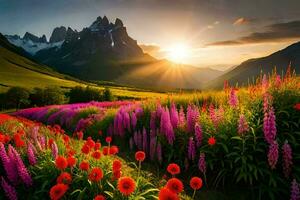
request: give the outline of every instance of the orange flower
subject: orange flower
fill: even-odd
[[[172,163],[168,165],[167,170],[171,175],[175,175],[180,173],[180,169],[179,165],[175,164],[176,163]]]
[[[58,200],[62,198],[68,189],[68,186],[64,184],[57,184],[53,186],[50,190],[50,196],[51,200]]]
[[[208,140],[208,144],[211,146],[215,145],[216,144],[216,140],[215,137],[210,137]]]
[[[194,190],[198,190],[202,187],[203,183],[202,179],[198,177],[193,177],[192,179],[191,177],[190,183],[190,187]]]
[[[184,187],[182,182],[178,179],[176,178],[173,178],[169,179],[166,185],[167,188],[173,192],[179,194],[177,193],[181,193],[183,191],[183,187]]]
[[[179,198],[177,194],[175,193],[174,193],[167,188],[162,188],[160,191],[158,196],[159,200],[179,200]]]
[[[107,138],[106,136],[106,141],[107,143],[111,143],[112,139],[109,135]]]
[[[93,199],[96,200],[105,200],[106,198],[102,195],[98,195]]]
[[[62,156],[58,156],[55,161],[56,167],[61,170],[65,170],[63,169],[67,168],[68,164],[67,159]]]
[[[135,190],[136,185],[134,180],[130,177],[123,177],[118,180],[118,182],[117,187],[120,192],[125,196],[128,196],[132,194]]]
[[[82,161],[79,166],[80,169],[84,171],[88,171],[89,169],[89,163],[86,161]]]
[[[60,175],[60,176],[57,177],[57,183],[61,183],[66,184],[68,185],[71,184],[72,180],[72,178],[70,174],[66,172],[62,172]]]
[[[146,156],[144,152],[143,151],[139,151],[135,153],[135,158],[136,160],[141,162],[144,161],[144,160]]]
[[[103,172],[101,168],[96,168],[98,167],[94,168],[93,168],[90,173],[89,176],[89,180],[93,182],[97,182],[101,180],[103,177]]]
[[[118,147],[116,146],[111,146],[109,150],[109,154],[114,155],[118,153],[119,151]]]
[[[120,160],[114,160],[113,162],[112,169],[113,167],[113,171],[117,171],[121,170],[122,164]]]
[[[68,166],[72,168],[73,167],[75,166],[77,161],[74,157],[71,156],[67,158]]]
[[[101,153],[99,151],[95,151],[92,153],[92,157],[96,159],[100,159],[101,157]]]

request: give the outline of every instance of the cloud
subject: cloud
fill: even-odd
[[[268,26],[264,27],[266,31],[258,32],[254,32],[250,34],[247,36],[242,37],[232,40],[228,40],[211,43],[206,45],[207,46],[225,46],[242,45],[251,44],[266,43],[279,42],[283,42],[293,40],[299,38],[300,38],[300,21],[291,21],[291,22],[272,24]]]
[[[237,19],[236,19],[233,24],[234,25],[238,26],[239,25],[244,25],[249,24],[252,20],[251,19],[247,19],[247,18],[242,17]]]

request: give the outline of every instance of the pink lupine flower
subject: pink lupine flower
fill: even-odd
[[[135,113],[133,111],[131,114],[131,125],[133,130],[135,130],[137,123],[137,118]]]
[[[264,74],[263,77],[262,82],[262,86],[261,84],[263,93],[268,89],[269,84],[266,74]]]
[[[199,117],[199,111],[197,107],[195,106],[193,106],[189,105],[187,109],[187,128],[188,132],[192,133],[194,130],[195,124],[197,121]]]
[[[31,165],[35,165],[37,162],[34,151],[34,148],[32,144],[30,142],[28,145],[27,151],[27,155],[29,162]]]
[[[276,117],[274,113],[274,109],[271,107],[269,112],[264,115],[263,127],[264,137],[266,141],[270,144],[271,144],[276,137],[276,131],[277,133],[276,124]]]
[[[280,75],[276,75],[274,86],[275,84],[275,87],[278,87],[276,88],[280,87],[281,83],[282,83]]]
[[[195,127],[195,134],[196,146],[199,147],[200,147],[202,143],[203,137],[202,129],[200,124],[196,122]]]
[[[54,160],[57,158],[58,154],[58,148],[56,142],[55,144],[55,140],[51,145],[51,150],[52,156]]]
[[[288,142],[286,141],[282,147],[282,154],[283,164],[282,162],[283,166],[283,172],[286,178],[288,178],[291,172],[292,167],[293,163],[292,158],[293,160],[292,155],[292,149]]]
[[[15,200],[19,199],[17,197],[17,193],[14,187],[12,186],[8,183],[7,182],[2,176],[1,178],[1,185],[5,194],[6,197],[10,200]]]
[[[205,153],[200,153],[200,159],[199,157],[198,167],[200,171],[204,174],[206,173],[206,164],[205,157]]]
[[[229,103],[228,101],[229,105],[233,108],[236,108],[237,107],[239,102],[238,99],[237,95],[236,94],[236,90],[233,88],[231,88],[229,96]]]
[[[269,145],[268,158],[268,162],[271,169],[275,169],[276,167],[276,166],[278,159],[279,154],[278,149],[278,143],[275,141],[273,141],[273,143]]]
[[[182,106],[180,107],[179,116],[179,120],[178,124],[179,122],[178,126],[180,127],[184,127],[184,126],[186,122],[186,120],[184,110]]]
[[[300,189],[299,189],[300,187],[296,180],[297,179],[293,179],[292,183],[291,184],[291,189],[290,200],[299,200],[300,198]]]
[[[164,134],[165,135],[167,140],[170,145],[173,145],[173,141],[175,140],[175,136],[174,132],[170,119],[169,111],[168,108],[164,108],[161,115],[160,128],[160,132]]]
[[[173,128],[177,128],[179,122],[179,118],[177,109],[175,104],[173,103],[171,104],[170,115],[171,123],[173,127]]]
[[[14,160],[15,159],[10,159],[10,158],[7,154],[4,146],[3,143],[0,143],[0,158],[1,158],[4,169],[9,180],[9,181],[15,185],[18,183],[18,176],[16,166]]]
[[[249,126],[247,121],[244,115],[242,114],[241,113],[238,123],[238,133],[239,135],[243,135],[245,133],[249,131]]]
[[[195,158],[196,151],[195,148],[195,143],[192,136],[191,138],[190,136],[188,146],[188,157],[190,160],[194,160]]]

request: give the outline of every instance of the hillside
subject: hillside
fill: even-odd
[[[291,63],[293,69],[295,69],[299,74],[300,70],[300,41],[287,47],[268,56],[260,58],[252,59],[247,60],[223,75],[209,82],[204,87],[208,89],[213,88],[221,88],[225,80],[229,80],[229,83],[233,85],[237,83],[240,85],[246,85],[250,80],[250,82],[262,72],[266,74],[271,73],[275,66],[278,74],[282,74],[282,72],[285,72],[287,67]]]

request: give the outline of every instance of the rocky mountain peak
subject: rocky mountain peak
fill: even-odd
[[[29,41],[27,40],[32,40],[30,41],[38,43],[39,41],[39,37],[35,36],[35,35],[28,32],[26,32],[23,37],[23,39]]]
[[[66,27],[62,26],[61,27],[57,27],[54,29],[50,38],[50,43],[54,43],[59,42],[65,40],[67,34],[67,30]]]
[[[124,26],[122,20],[118,18],[116,18],[115,22],[115,26],[118,27],[123,27]]]

